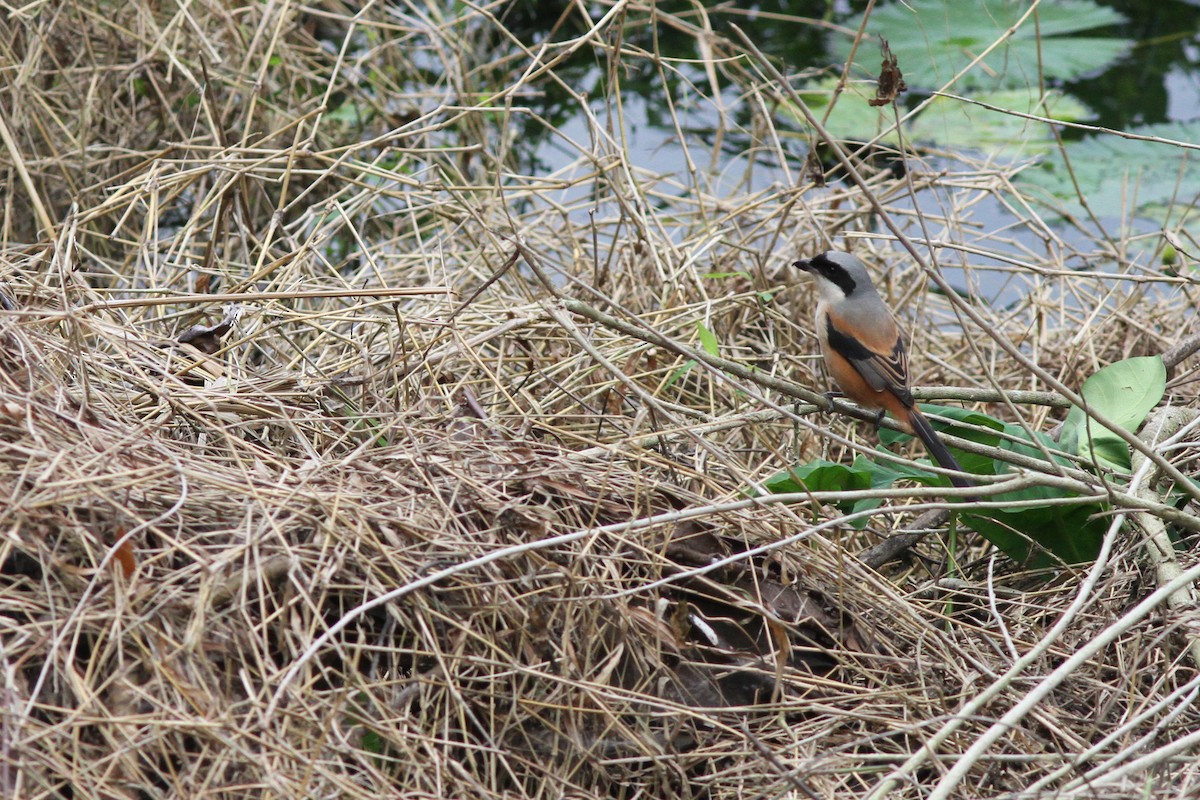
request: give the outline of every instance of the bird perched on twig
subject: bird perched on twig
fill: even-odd
[[[794,266],[812,275],[815,280],[819,298],[816,314],[816,331],[829,372],[844,395],[862,406],[891,414],[907,432],[919,438],[940,466],[961,473],[965,472],[916,405],[908,385],[908,363],[904,342],[894,318],[875,288],[864,263],[852,254],[828,251],[812,258],[795,262]],[[975,486],[965,477],[949,476],[955,487]]]

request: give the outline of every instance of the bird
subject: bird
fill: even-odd
[[[903,429],[920,439],[940,467],[960,473],[949,477],[953,486],[962,488],[975,486],[917,406],[908,385],[908,359],[904,341],[894,317],[871,281],[866,265],[858,257],[845,252],[827,251],[812,258],[798,260],[792,265],[814,277],[819,300],[815,316],[816,334],[830,375],[845,396],[864,407],[892,415]]]

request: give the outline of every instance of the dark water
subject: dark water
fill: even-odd
[[[694,3],[658,0],[659,25],[638,24],[636,12],[621,32],[628,47],[676,59],[668,70],[660,70],[651,57],[623,58],[620,78],[633,150],[670,162],[676,131],[663,93],[670,93],[681,105],[674,111],[689,125],[684,134],[703,139],[716,129],[715,113],[727,113],[745,122],[749,110],[735,101],[737,86],[722,74],[723,98],[730,100],[721,112],[695,100],[696,89],[706,93],[711,89],[702,67],[687,63],[701,58],[692,28],[706,25],[733,39],[731,24],[743,28],[761,50],[790,72],[837,65],[837,39],[847,40],[866,4],[768,0],[758,3],[714,4],[702,15]],[[1200,6],[1177,0],[1110,0],[1097,4],[1121,13],[1125,23],[1086,31],[1087,37],[1114,37],[1132,40],[1134,46],[1125,56],[1098,73],[1063,82],[1050,78],[1047,85],[1082,103],[1091,114],[1082,121],[1094,125],[1123,130],[1154,123],[1200,121]],[[564,13],[563,3],[518,2],[511,5],[503,23],[525,41],[562,40],[568,33],[581,34],[586,28],[578,13]],[[605,67],[587,47],[558,72],[572,78],[572,89],[596,99],[608,90]],[[576,112],[574,99],[565,91],[548,84],[538,111],[553,124],[569,127]],[[928,96],[913,90],[900,98],[901,107],[911,108]],[[531,150],[547,167],[559,161],[550,151]],[[860,61],[877,60],[878,45],[871,42]],[[724,146],[733,154],[745,146],[735,135]],[[1066,127],[1061,134],[1068,140],[1086,135]],[[545,131],[530,127],[531,142],[546,136]],[[592,17],[608,7],[597,6]]]
[[[838,42],[849,41],[866,3],[783,2],[709,4],[703,13],[694,3],[657,0],[658,25],[649,25],[644,10],[631,9],[624,25],[611,27],[607,42],[623,46],[618,69],[622,118],[613,120],[612,61],[596,48],[583,48],[557,72],[568,77],[571,90],[587,97],[596,117],[621,129],[634,166],[677,179],[680,192],[694,191],[687,154],[710,159],[696,167],[721,177],[701,188],[718,196],[799,180],[815,136],[776,108],[770,109],[785,162],[779,164],[777,144],[755,150],[753,113],[765,113],[745,100],[745,87],[756,80],[745,62],[717,66],[717,93],[702,65],[708,54],[700,51],[695,30],[706,26],[736,42],[731,26],[739,26],[789,77],[826,68],[835,76],[840,66]],[[1161,123],[1198,123],[1150,135],[1200,142],[1200,6],[1174,0],[1110,0],[1097,4],[1120,13],[1125,21],[1076,35],[1129,40],[1132,46],[1115,63],[1068,80],[1046,76],[1044,88],[1060,91],[1081,106],[1085,124],[1126,131]],[[1162,256],[1163,238],[1154,231],[1184,229],[1200,191],[1199,171],[1188,166],[1200,153],[1162,144],[1123,155],[1124,139],[1103,136],[1115,148],[1111,155],[1084,149],[1096,184],[1082,187],[1101,223],[1096,227],[1073,199],[1073,184],[1053,174],[1056,152],[1020,156],[1026,163],[1044,159],[1034,170],[1066,185],[1062,219],[1076,218],[1057,233],[1069,252],[1087,253],[1091,240],[1116,230],[1151,233],[1136,244],[1144,249],[1134,257],[1149,266]],[[571,165],[581,154],[563,141],[589,142],[592,134],[572,93],[546,83],[544,96],[532,102],[557,133],[540,123],[528,127],[525,171],[542,174]],[[558,3],[513,3],[501,21],[526,42],[560,41],[587,30],[582,16]],[[1035,231],[1023,230],[1000,201],[986,200],[971,208],[982,248],[1013,252],[1002,240],[1037,253],[1044,245]],[[1131,179],[1103,182],[1104,172],[1117,173],[1120,166],[1149,185],[1165,183],[1182,211],[1121,208]],[[983,275],[981,289],[1002,305],[1018,300],[1024,291],[997,273],[994,281]],[[925,168],[956,170],[953,144],[920,153]],[[902,112],[929,97],[919,84],[896,101]],[[1097,135],[1063,125],[1058,132],[1069,147]],[[1067,266],[1104,270],[1109,267],[1084,255],[1063,259]],[[859,63],[879,63],[879,44],[871,41]],[[1006,156],[979,148],[969,156],[1004,164]],[[914,198],[921,211],[940,211],[936,196]],[[1140,157],[1164,170],[1155,175],[1136,161]],[[1053,204],[1042,217],[1059,228]],[[591,7],[592,23],[611,6]],[[734,57],[738,51],[716,50],[716,59]],[[1059,40],[1046,39],[1043,48],[1060,47]],[[1057,5],[1045,0],[1038,11]],[[996,240],[985,232],[1004,231]],[[1045,125],[1042,134],[1054,144]],[[1050,27],[1050,12],[1042,20]]]

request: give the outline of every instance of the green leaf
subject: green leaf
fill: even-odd
[[[1107,525],[1107,519],[1095,515],[1105,510],[1098,504],[1081,505],[1053,505],[1031,506],[1026,508],[989,510],[986,514],[964,514],[964,522],[1016,562],[1028,568],[1035,569],[1055,566],[1061,563],[1078,564],[1093,561],[1098,554]]]
[[[1050,503],[1074,495],[1052,487],[1032,486],[996,495],[990,499],[1010,506],[965,514],[965,522],[1016,562],[1032,568],[1050,567],[1060,562],[1071,564],[1084,563],[1096,559],[1108,521],[1101,515],[1106,506],[1098,503],[1069,506]],[[1053,462],[1067,466],[1072,462],[1058,452],[1059,444],[1041,432],[1034,432],[1032,437],[1019,425],[1005,424],[1001,449],[1044,462],[1047,450]],[[1003,460],[994,460],[991,472],[1001,476],[1017,473],[1017,469]],[[1032,503],[1018,508],[1016,503]],[[1047,472],[1053,468],[1046,463]]]
[[[696,325],[699,339],[704,350],[710,355],[717,357],[720,355],[720,349],[718,341],[715,335],[705,326],[698,321]]]
[[[1056,142],[1050,126],[1044,123],[952,98],[939,96],[932,99],[928,106],[913,119],[907,132],[911,140],[936,146],[980,152],[990,156],[1002,155],[1006,158],[1049,153]],[[1078,100],[1057,90],[1049,90],[1043,97],[1035,86],[973,93],[972,99],[1008,111],[1045,117],[1063,121],[1080,121],[1094,116],[1088,107]]]
[[[1047,202],[1060,207],[1063,212],[1081,216],[1084,212],[1078,198],[1080,194],[1087,199],[1088,207],[1100,218],[1124,218],[1133,212],[1157,205],[1169,206],[1173,203],[1191,204],[1200,192],[1200,171],[1195,166],[1200,154],[1171,144],[1102,135],[1066,143],[1063,151],[1056,151],[1043,162],[1018,174],[1018,184],[1036,196],[1041,193]],[[1132,128],[1129,133],[1186,142],[1200,141],[1200,120],[1183,123],[1166,123]]]
[[[993,446],[997,445],[998,437],[982,431],[977,431],[952,424],[957,422],[1002,432],[1006,427],[1005,423],[981,412],[954,406],[946,407],[922,403],[917,406],[927,417],[935,429],[978,443]],[[888,429],[880,429],[880,438],[886,443],[905,440],[913,437],[906,434]]]
[[[1051,487],[1034,486],[1000,494],[991,499],[1008,506],[980,511],[965,503],[959,508],[964,524],[974,529],[1014,561],[1031,569],[1094,561],[1109,523],[1104,504],[1065,505],[1052,503],[1074,495]],[[928,485],[946,485],[945,479],[919,469],[859,455],[851,466],[818,460],[777,473],[764,483],[772,493],[859,491],[870,488],[886,488],[902,478]],[[953,407],[943,408],[921,405],[935,429],[952,431],[956,436],[1016,453],[1045,463],[1046,451],[1055,464],[1071,465],[1054,440],[1039,432],[1029,433],[1018,425],[1005,423],[981,413]],[[975,474],[1007,475],[1018,471],[1005,461],[956,452],[961,464]],[[837,507],[844,513],[863,512],[882,504],[879,499],[838,502]],[[880,430],[881,441],[893,444],[910,437],[893,431]],[[968,423],[986,430],[957,428],[953,422]],[[855,522],[857,529],[865,526],[869,519],[865,517]]]
[[[954,425],[951,420],[999,432],[1005,429],[1005,423],[980,412],[956,407],[943,407],[920,403],[919,407],[929,420],[934,429],[980,444],[995,447],[1001,442],[998,436]],[[994,474],[993,459],[952,449],[953,453],[965,471],[976,474]],[[927,485],[949,485],[948,479],[924,471],[908,470],[905,476],[918,480]],[[882,444],[890,446],[913,438],[908,434],[888,429],[880,429],[879,436]]]
[[[1127,359],[1102,368],[1085,381],[1080,392],[1090,409],[1131,432],[1135,432],[1152,409],[1158,405],[1165,393],[1166,372],[1160,355]],[[1061,437],[1062,445],[1067,451],[1107,468],[1125,471],[1130,468],[1129,446],[1117,435],[1093,423],[1082,408],[1072,406],[1064,423]]]
[[[737,277],[749,278],[751,277],[749,273],[745,271],[732,271],[730,272],[714,272],[704,273],[700,276],[705,279],[727,279]]]
[[[910,0],[881,6],[872,13],[866,30],[887,40],[910,89],[938,90],[1014,26],[1029,8],[1028,4],[999,0]],[[1127,53],[1133,43],[1125,39],[1074,36],[1078,32],[1124,23],[1122,15],[1087,0],[1061,0],[1043,4],[1011,35],[955,83],[954,88],[1008,88],[1040,85],[1039,63],[1045,78],[1070,81],[1108,66]],[[877,75],[879,71],[879,48],[863,42],[856,54],[860,74]],[[835,51],[842,60],[848,57],[853,39],[844,35],[835,42]],[[851,22],[848,27],[855,30],[859,23]]]
[[[1000,446],[1002,449],[1027,458],[1045,462],[1047,451],[1053,463],[1064,466],[1073,466],[1069,458],[1062,454],[1060,444],[1042,432],[1034,431],[1032,439],[1026,430],[1015,424],[1006,424],[1004,432],[1006,437]],[[1019,501],[1060,498],[1068,495],[1054,488],[1035,486],[1016,491],[998,495],[996,499]],[[993,474],[1001,476],[1013,474],[1019,470],[1006,461],[997,459],[993,463]],[[1047,463],[1043,469],[1053,471],[1054,467]]]
[[[851,466],[818,459],[808,463],[794,466],[767,479],[764,484],[771,492],[777,494],[807,492],[849,492],[889,486],[901,475],[884,465],[859,456]],[[844,513],[852,513],[878,507],[883,501],[879,499],[863,499],[855,501],[848,500],[834,504]],[[852,523],[854,528],[861,529],[869,522],[869,517],[861,517]]]
[[[1031,568],[1086,562],[1096,557],[1107,523],[1099,514],[1105,509],[1098,502],[1080,506],[1055,505],[1048,502],[1074,496],[1058,489],[1034,486],[997,495],[989,499],[1013,505],[1006,508],[980,510],[962,509],[964,523],[975,530],[1016,562]],[[1070,466],[1070,459],[1057,453],[1059,444],[1047,436],[1036,431],[1032,436],[1020,426],[1000,421],[981,413],[959,408],[921,405],[935,429],[947,431],[961,438],[1005,450],[1044,462],[1043,446],[1054,462]],[[955,450],[955,455],[966,470],[977,475],[1007,475],[1017,471],[1005,461]],[[930,485],[948,485],[948,480],[931,474],[891,464],[906,477]],[[995,434],[953,426],[950,419],[993,430]],[[881,441],[897,441],[907,435],[881,430]],[[1031,503],[1018,508],[1017,503]]]
[[[694,368],[698,363],[694,360],[688,360],[678,368],[668,377],[663,386],[664,390],[669,388]]]
[[[874,97],[874,88],[868,89],[861,83],[852,83],[838,90],[839,78],[829,78],[800,89],[799,95],[818,118],[827,117],[823,125],[835,139],[853,141],[867,141],[894,122],[893,110],[888,107],[871,107],[867,101]],[[780,111],[789,116],[800,126],[807,128],[807,119],[790,101],[784,100],[780,106]],[[882,141],[895,144],[900,140],[893,130]],[[837,97],[832,112],[827,112],[828,106]]]
[[[818,459],[805,464],[795,466],[780,472],[764,481],[764,485],[773,493],[824,492],[864,490],[871,487],[871,477],[868,472],[842,464]]]

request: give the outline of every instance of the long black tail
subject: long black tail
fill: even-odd
[[[936,462],[943,468],[965,474],[965,472],[946,447],[937,433],[931,426],[926,418],[916,407],[910,408],[909,422],[913,429],[914,434],[920,439]],[[949,479],[953,486],[961,488],[972,487],[977,485],[965,477],[950,475]]]

